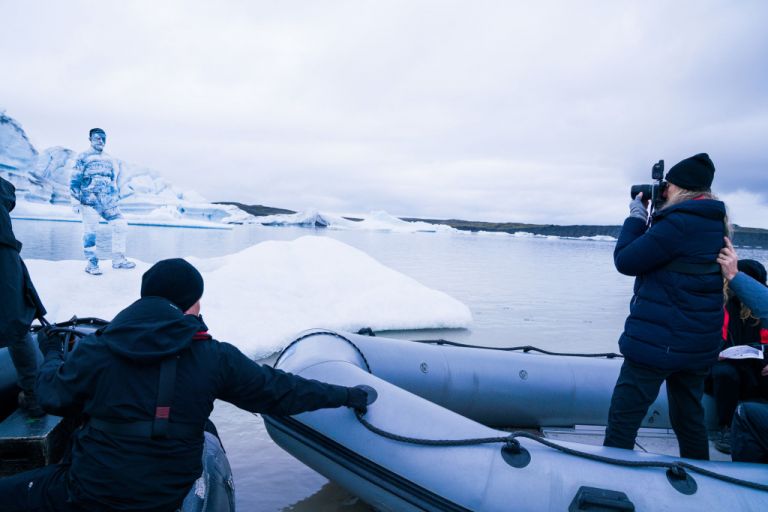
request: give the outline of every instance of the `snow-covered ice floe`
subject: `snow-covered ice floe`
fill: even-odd
[[[205,291],[201,301],[203,317],[215,338],[232,343],[253,357],[262,357],[281,349],[297,332],[315,327],[352,331],[367,327],[377,330],[390,330],[434,328],[466,328],[472,323],[472,316],[467,306],[446,294],[426,287],[409,277],[381,264],[360,250],[326,237],[305,236],[291,242],[275,241],[262,242],[233,255],[210,259],[186,258],[201,271],[205,280]],[[139,297],[141,276],[152,264],[138,261],[136,271],[113,270],[106,261],[102,277],[85,274],[83,261],[26,260],[30,273],[48,311],[49,321],[69,320],[74,314],[79,317],[94,316],[108,320]]]

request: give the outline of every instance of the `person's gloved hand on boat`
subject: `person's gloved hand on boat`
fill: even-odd
[[[359,385],[348,389],[348,397],[345,405],[364,414],[367,410],[367,406],[374,402],[377,398],[377,394],[374,388],[364,385]]]

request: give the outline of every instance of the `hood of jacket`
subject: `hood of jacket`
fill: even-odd
[[[8,246],[20,252],[21,244],[15,238],[13,234],[10,213],[14,208],[16,203],[15,188],[11,183],[0,177],[0,245]]]
[[[657,220],[675,212],[682,213],[686,213],[713,220],[724,220],[726,213],[725,205],[722,201],[711,199],[690,199],[662,209],[656,212],[653,217]]]
[[[196,332],[208,330],[200,317],[186,315],[176,306],[166,299],[159,297],[145,297],[135,302],[119,313],[101,333],[100,337],[112,352],[122,358],[137,361],[155,361],[176,354],[190,346]]]

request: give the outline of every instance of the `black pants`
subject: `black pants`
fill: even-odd
[[[24,472],[8,477],[0,478],[0,508],[5,512],[81,512],[80,508],[68,502],[67,479],[68,465],[50,465],[45,467]]]
[[[740,462],[749,462],[768,463],[768,403],[748,402],[742,402],[738,406],[733,417],[731,434],[732,460]]]
[[[768,378],[760,375],[761,369],[765,364],[763,360],[747,359],[745,360],[730,360],[718,361],[711,369],[712,386],[713,396],[715,400],[719,424],[722,427],[730,425],[734,412],[739,401],[760,398],[768,399]]]
[[[11,341],[6,344],[0,344],[0,347],[7,346],[10,355],[17,372],[19,387],[26,392],[34,392],[35,384],[38,368],[38,349],[31,335],[28,333],[19,338]]]
[[[704,384],[708,371],[669,371],[638,364],[625,359],[612,396],[604,446],[633,449],[638,430],[650,406],[657,397],[662,383],[666,380],[670,420],[678,440],[681,457],[704,460],[709,460],[709,448],[705,420],[705,413],[701,401],[704,390]]]

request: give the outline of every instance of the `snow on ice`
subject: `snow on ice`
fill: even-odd
[[[306,236],[290,242],[276,241],[263,242],[235,254],[213,259],[187,258],[204,275],[205,291],[201,302],[203,316],[214,338],[232,343],[251,356],[262,357],[281,349],[301,331],[312,328],[354,331],[367,327],[378,330],[437,328],[467,328],[473,320],[468,307],[445,293],[425,287],[413,279],[384,266],[363,252],[327,237]],[[27,265],[48,312],[48,321],[65,321],[75,315],[79,317],[92,316],[110,320],[121,310],[139,297],[141,275],[152,263],[137,261],[137,268],[131,271],[115,270],[104,264],[104,275],[96,277],[85,274],[82,261],[27,260]]]

